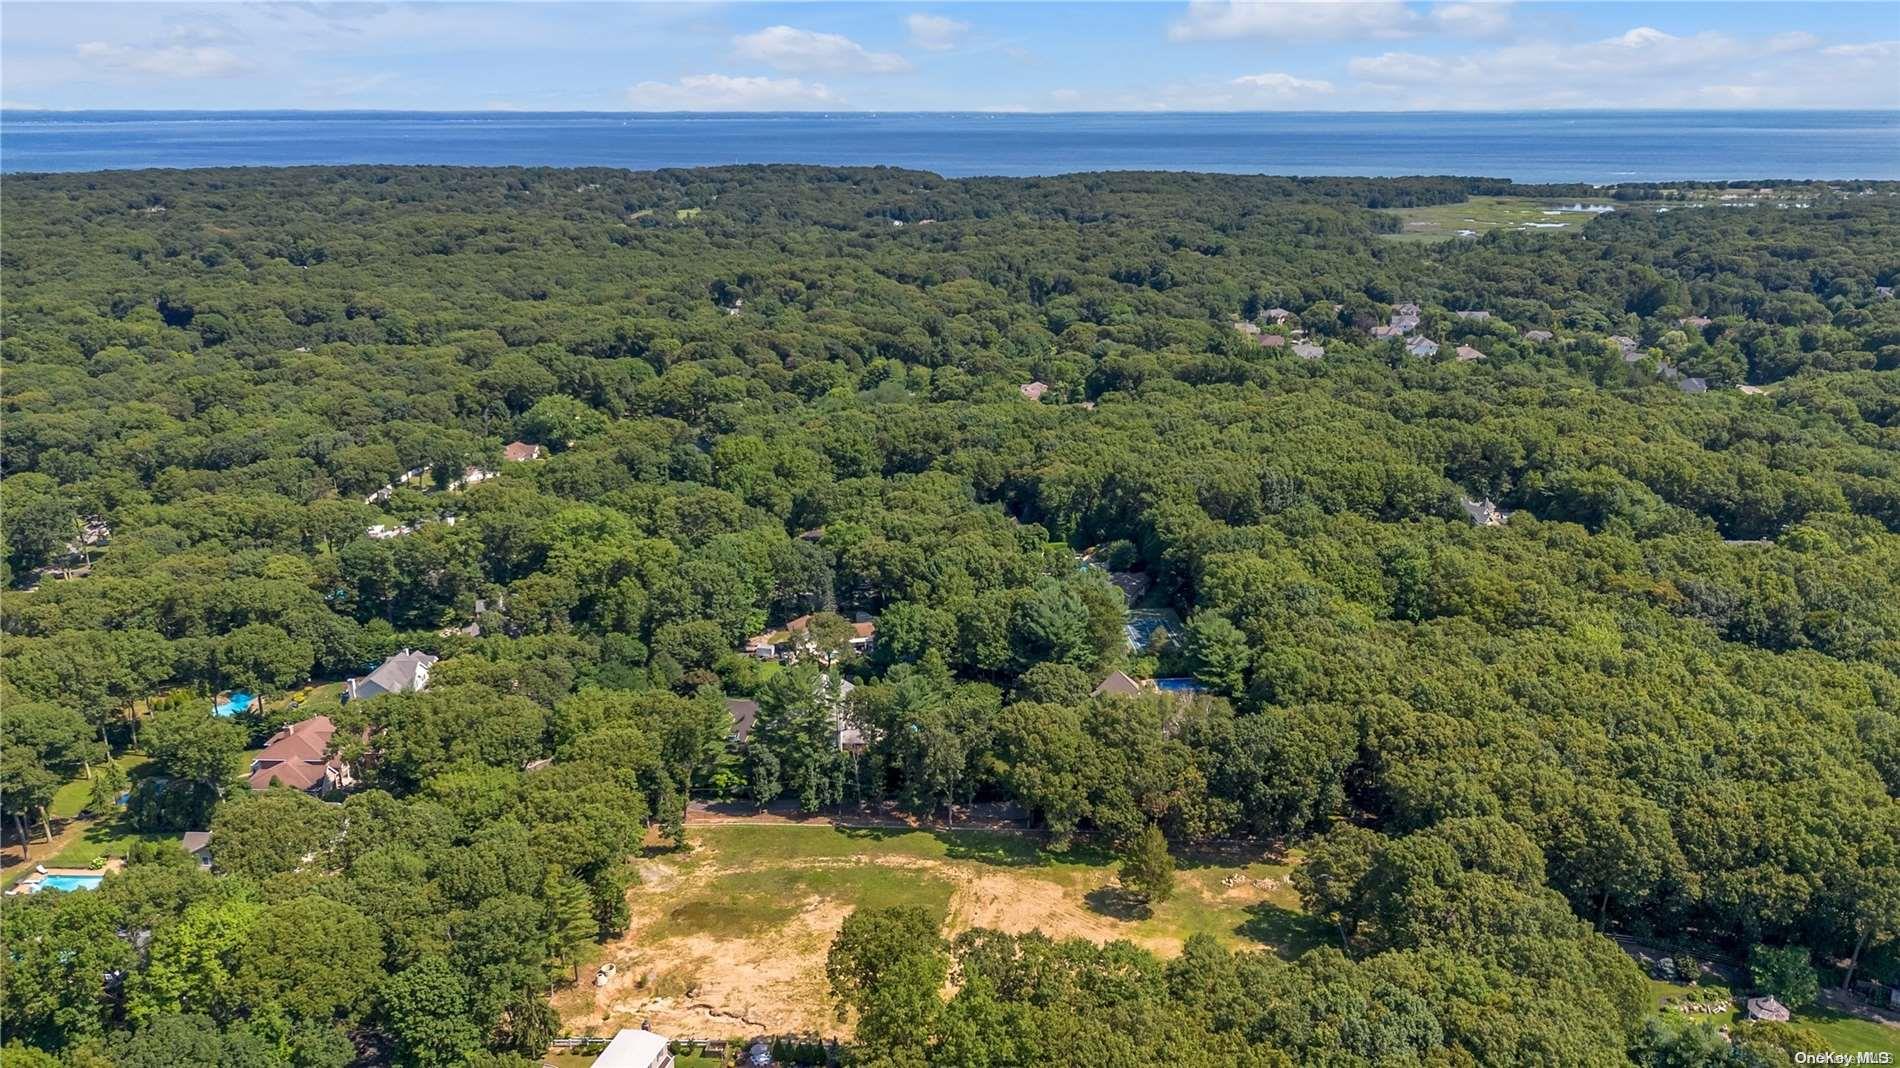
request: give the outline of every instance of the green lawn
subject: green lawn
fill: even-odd
[[[55,819],[71,819],[80,816],[91,797],[92,781],[83,775],[59,787],[50,806],[50,815]],[[131,779],[136,780],[149,762],[150,758],[139,752],[127,752],[116,757],[119,766]]]
[[[1651,980],[1650,987],[1658,1002],[1661,1015],[1675,1023],[1705,1022],[1717,1027],[1731,1026],[1745,1019],[1746,994],[1734,991],[1719,977],[1708,977],[1695,986]],[[1864,1051],[1900,1053],[1900,1029],[1852,1016],[1817,1005],[1811,1005],[1794,1012],[1789,1026],[1813,1030],[1834,1052],[1849,1053]],[[1726,1014],[1682,1013],[1675,1006],[1681,1002],[1710,1002],[1729,1001],[1734,1010]]]
[[[1500,196],[1478,196],[1459,203],[1388,210],[1401,218],[1403,232],[1382,236],[1399,241],[1439,241],[1504,229],[1561,234],[1578,234],[1595,215],[1580,213],[1544,214],[1576,201],[1555,201],[1539,198]]]

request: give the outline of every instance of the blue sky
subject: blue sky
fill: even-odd
[[[0,100],[8,107],[204,109],[349,108],[444,110],[1366,110],[1620,107],[1729,108],[1900,107],[1900,3],[1409,3],[1397,1],[1272,3],[1195,0],[1173,3],[724,3],[113,4],[8,2],[0,19]]]

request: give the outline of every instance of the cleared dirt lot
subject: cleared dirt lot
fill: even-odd
[[[849,831],[823,826],[697,826],[690,852],[657,853],[641,863],[642,883],[630,893],[632,920],[626,936],[605,948],[596,963],[613,961],[619,972],[604,988],[584,984],[555,997],[570,1033],[602,1033],[643,1022],[674,1036],[714,1038],[769,1033],[847,1034],[832,1012],[823,975],[825,954],[844,919],[856,908],[917,904],[943,917],[947,934],[977,926],[1103,941],[1125,939],[1171,956],[1192,933],[1207,932],[1236,946],[1297,952],[1323,934],[1297,912],[1297,898],[1286,883],[1289,863],[1257,853],[1183,861],[1175,897],[1147,914],[1133,914],[1113,891],[1115,862],[1106,856],[1045,854],[1026,836],[983,832]]]

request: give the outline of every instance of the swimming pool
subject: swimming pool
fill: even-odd
[[[83,875],[47,874],[32,885],[32,893],[47,890],[68,891],[97,889],[103,880],[103,875]]]
[[[1156,678],[1154,684],[1157,690],[1164,693],[1185,694],[1194,694],[1206,692],[1206,688],[1194,679],[1186,677]]]
[[[221,717],[226,717],[245,712],[252,706],[255,700],[254,695],[246,692],[238,692],[231,695],[225,700],[218,703],[214,706],[214,715]]]

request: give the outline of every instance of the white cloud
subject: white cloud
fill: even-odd
[[[1820,55],[1875,64],[1885,57],[1878,44],[1819,49],[1819,38],[1799,32],[1750,39],[1713,31],[1679,36],[1645,25],[1614,36],[1585,42],[1524,41],[1489,50],[1455,55],[1430,55],[1397,50],[1350,60],[1348,71],[1393,103],[1410,108],[1467,108],[1496,106],[1501,99],[1523,107],[1892,106],[1897,86],[1869,78],[1841,79],[1838,61],[1831,67]],[[1840,48],[1858,50],[1841,56]]]
[[[1461,2],[1437,4],[1423,12],[1399,0],[1274,0],[1191,0],[1186,15],[1170,27],[1169,36],[1176,41],[1221,40],[1257,37],[1289,42],[1407,38],[1433,32],[1479,36],[1495,34],[1509,25],[1511,5],[1504,2]]]
[[[1822,49],[1822,53],[1832,57],[1848,59],[1864,59],[1880,61],[1900,61],[1900,40],[1888,40],[1833,46]]]
[[[844,35],[817,32],[779,25],[735,38],[734,45],[741,58],[760,61],[785,72],[895,73],[908,70],[910,65],[901,55],[885,52],[872,52]]]
[[[1442,32],[1471,37],[1488,36],[1500,33],[1510,26],[1512,10],[1508,2],[1456,2],[1440,4],[1431,9],[1429,16],[1434,26]]]
[[[91,40],[77,46],[76,55],[84,63],[120,72],[169,79],[218,78],[244,73],[251,65],[225,47],[177,45],[154,48],[139,48]]]
[[[970,27],[969,23],[941,16],[919,13],[907,16],[906,24],[912,46],[929,51],[948,51],[958,46]]]
[[[686,75],[675,82],[667,83],[652,81],[641,82],[627,91],[627,101],[633,110],[671,111],[676,110],[790,110],[837,105],[843,103],[825,85],[792,78],[781,79],[759,76],[734,76],[719,74]]]
[[[1239,87],[1255,90],[1263,94],[1281,97],[1289,97],[1333,93],[1335,87],[1329,81],[1305,79],[1284,73],[1268,72],[1243,76],[1233,79],[1232,84]]]

